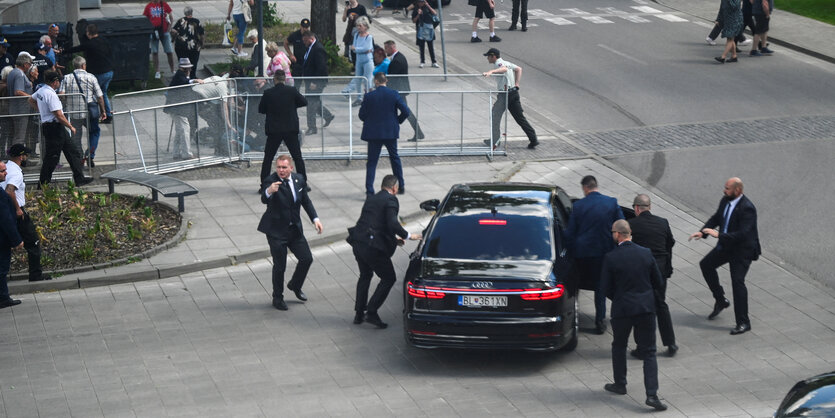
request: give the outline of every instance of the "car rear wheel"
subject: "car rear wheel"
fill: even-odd
[[[565,352],[570,352],[575,350],[578,344],[579,320],[577,312],[578,310],[578,302],[575,296],[574,307],[574,313],[573,311],[574,319],[573,335],[567,344],[559,350]]]

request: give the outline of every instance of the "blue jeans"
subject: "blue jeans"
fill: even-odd
[[[8,285],[8,275],[10,267],[11,255],[11,249],[7,247],[0,249],[0,300],[10,300]]]
[[[247,27],[247,23],[245,19],[244,14],[234,14],[232,17],[235,22],[238,29],[236,40],[238,44],[242,45],[244,41],[245,33]]]
[[[374,87],[373,78],[374,77],[373,73],[374,67],[373,60],[370,59],[370,54],[357,54],[357,58],[355,64],[355,77],[365,77],[367,81],[364,90],[362,80],[357,78],[353,79],[346,88],[342,90],[343,93],[356,92],[362,93],[373,88]],[[360,94],[357,99],[361,100],[363,96]]]
[[[103,94],[103,98],[104,100],[106,113],[108,117],[112,117],[112,112],[110,102],[107,93],[109,85],[113,78],[113,70],[105,73],[99,74],[95,74],[95,78],[96,77]],[[96,139],[96,144],[98,141],[98,136]],[[92,144],[92,137],[91,142]]]
[[[402,166],[397,150],[397,139],[390,139],[386,140],[368,140],[367,153],[366,194],[374,194],[374,182],[376,171],[376,167],[378,162],[382,147],[385,146],[388,152],[393,172],[398,179],[400,189],[404,189],[404,182]]]

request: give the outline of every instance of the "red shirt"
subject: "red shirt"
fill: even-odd
[[[151,24],[155,27],[162,27],[164,32],[168,32],[169,28],[169,22],[165,15],[171,14],[172,10],[166,1],[159,2],[153,1],[146,5],[146,6],[142,14],[149,19]]]

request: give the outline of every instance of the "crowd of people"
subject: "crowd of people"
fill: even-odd
[[[714,59],[721,64],[738,62],[739,46],[751,44],[750,56],[755,57],[773,54],[774,51],[768,48],[768,35],[771,13],[774,7],[773,0],[721,0],[720,7],[713,28],[705,40],[710,45],[716,45],[715,41],[719,35],[726,39],[725,46],[722,54]],[[744,33],[745,27],[749,27],[753,35],[753,39],[746,39]]]

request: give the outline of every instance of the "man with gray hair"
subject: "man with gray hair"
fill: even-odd
[[[24,115],[36,112],[33,108],[28,105],[26,98],[30,97],[33,92],[33,86],[27,75],[30,69],[33,65],[33,60],[31,55],[25,52],[21,52],[18,56],[15,62],[15,68],[7,77],[7,95],[11,97],[17,97],[17,99],[10,101],[9,114],[14,115]],[[13,119],[14,133],[11,139],[11,144],[22,144],[26,142],[30,116],[18,116]]]
[[[81,135],[85,120],[87,121],[88,141],[89,148],[84,152],[84,156],[89,156],[90,168],[94,167],[95,154],[100,136],[100,129],[99,122],[106,118],[106,111],[102,91],[95,76],[87,72],[86,58],[77,55],[73,60],[74,71],[63,78],[58,94],[78,94],[82,96],[71,96],[67,98],[68,115],[72,125],[76,129],[76,133],[71,136],[71,145],[76,147],[78,152],[82,151]]]
[[[668,220],[650,213],[651,201],[649,196],[645,194],[638,194],[633,201],[633,208],[636,216],[628,221],[631,229],[633,242],[650,250],[661,273],[661,286],[658,290],[656,309],[657,322],[663,345],[668,347],[667,354],[670,358],[678,352],[678,347],[675,343],[675,335],[668,306],[665,300],[667,280],[673,274],[672,261],[672,249],[675,243]],[[633,357],[643,358],[644,354],[637,349],[630,352]]]
[[[174,49],[178,59],[184,58],[188,58],[195,69],[191,73],[190,79],[195,79],[198,68],[198,62],[200,55],[200,51],[203,45],[205,37],[205,33],[204,28],[199,19],[193,18],[193,7],[186,6],[183,12],[184,16],[177,21],[171,29],[171,33],[174,39]]]

